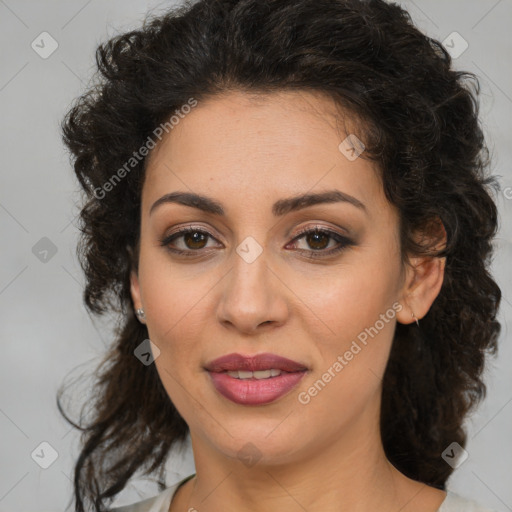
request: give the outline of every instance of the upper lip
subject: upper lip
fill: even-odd
[[[308,369],[306,365],[272,353],[263,353],[250,356],[246,356],[236,353],[232,353],[220,357],[208,363],[205,367],[207,371],[219,373],[225,371],[235,371],[239,370],[250,371],[254,371],[274,369],[279,369],[288,372],[294,372],[306,370]]]

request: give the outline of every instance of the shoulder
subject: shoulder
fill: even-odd
[[[440,507],[437,512],[497,512],[492,509],[483,506],[479,503],[473,500],[464,497],[452,491],[447,491],[447,495],[445,499]]]
[[[195,476],[195,473],[190,475],[173,485],[167,488],[156,496],[128,505],[112,508],[107,512],[168,512],[172,500],[178,488],[186,482]]]
[[[168,512],[172,498],[174,495],[179,484],[174,485],[169,487],[157,495],[132,504],[109,509],[109,512]]]

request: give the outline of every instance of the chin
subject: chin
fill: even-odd
[[[301,437],[299,433],[284,429],[278,433],[277,423],[272,421],[258,427],[246,428],[236,433],[232,432],[232,438],[228,433],[220,439],[216,438],[209,441],[228,458],[239,460],[243,465],[250,468],[257,463],[259,467],[263,465],[272,466],[293,463],[297,458],[298,454],[297,450],[303,444],[298,442]]]

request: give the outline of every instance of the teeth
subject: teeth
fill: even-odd
[[[241,379],[248,379],[252,378],[259,379],[265,379],[278,376],[283,372],[279,369],[268,369],[270,370],[253,371],[255,372],[249,371],[227,371],[228,375],[234,378]]]

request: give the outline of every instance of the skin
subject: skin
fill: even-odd
[[[197,476],[179,488],[172,501],[170,512],[194,509],[200,512],[286,510],[290,511],[435,512],[447,493],[405,477],[387,461],[381,442],[379,423],[381,386],[396,323],[409,323],[425,315],[438,294],[444,278],[444,259],[412,257],[406,266],[400,261],[397,210],[386,200],[376,165],[361,157],[351,162],[337,147],[348,134],[340,130],[333,101],[315,92],[280,92],[257,96],[235,91],[200,102],[150,153],[142,194],[139,272],[130,274],[134,308],[143,308],[151,341],[162,351],[154,361],[167,393],[189,426]],[[268,351],[308,365],[309,372],[295,389],[271,404],[256,406],[237,405],[218,394],[203,366],[214,358],[233,352],[249,355]],[[402,308],[307,405],[299,402],[298,395],[312,386],[349,348],[359,333],[371,326],[397,301]],[[366,211],[346,202],[319,204],[275,218],[271,209],[275,200],[334,189],[350,194],[365,205]],[[178,191],[199,193],[223,204],[224,217],[175,203],[165,203],[149,213],[151,205],[164,194]],[[190,257],[173,254],[158,243],[164,236],[190,224],[209,232],[212,237],[198,241],[186,235],[172,241],[172,247],[190,251]],[[301,228],[329,229],[354,241],[338,254],[310,259],[311,252],[325,253],[339,245],[335,239],[306,236],[294,241]],[[235,251],[249,235],[257,241],[263,252],[250,264]],[[260,459],[248,468],[237,454],[249,441],[258,449]]]

